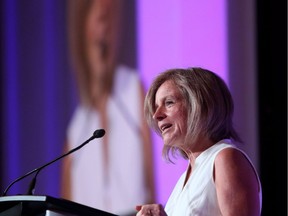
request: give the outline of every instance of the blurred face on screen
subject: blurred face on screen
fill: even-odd
[[[108,75],[107,73],[113,73],[115,61],[117,45],[117,39],[119,36],[118,32],[119,24],[119,1],[111,0],[93,0],[89,9],[86,22],[86,49],[88,53],[88,62],[91,67],[90,74],[92,79],[96,79],[101,80],[106,78],[104,77]]]

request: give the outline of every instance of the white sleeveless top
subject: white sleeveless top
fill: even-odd
[[[113,96],[109,100],[107,108],[108,122],[110,128],[105,130],[108,137],[109,164],[107,170],[104,169],[102,150],[103,146],[102,139],[96,139],[77,152],[72,154],[72,185],[71,189],[73,201],[116,214],[122,214],[134,212],[135,205],[143,203],[146,197],[146,191],[144,185],[143,152],[143,144],[138,131],[142,114],[140,104],[139,82],[137,72],[131,70],[125,67],[121,66],[116,71],[115,83]],[[96,111],[80,105],[75,112],[68,128],[68,141],[70,148],[74,148],[90,138],[95,130],[101,128],[99,121],[99,115]]]
[[[213,172],[214,162],[217,155],[220,151],[226,148],[237,148],[233,145],[231,145],[231,140],[226,139],[217,143],[209,148],[203,152],[197,157],[194,165],[192,174],[183,189],[184,182],[186,175],[187,170],[182,174],[172,192],[165,207],[165,210],[168,216],[222,216],[219,208],[218,203],[215,186],[213,178]],[[260,189],[259,195],[260,203],[260,208],[262,204],[262,193],[260,181],[257,175]],[[250,162],[256,173],[257,173],[252,163],[248,157],[243,151],[239,149],[247,158]]]

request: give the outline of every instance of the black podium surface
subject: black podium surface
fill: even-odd
[[[78,203],[63,199],[56,198],[49,196],[22,195],[15,196],[8,196],[0,197],[0,216],[115,216],[114,214],[86,206]]]

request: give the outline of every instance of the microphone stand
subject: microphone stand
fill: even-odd
[[[28,195],[30,195],[34,194],[34,190],[36,182],[36,178],[40,171],[44,168],[55,162],[68,155],[78,150],[88,143],[92,140],[96,138],[100,138],[104,136],[105,132],[105,130],[103,129],[98,129],[100,130],[96,130],[91,137],[79,146],[71,150],[64,154],[49,162],[33,170],[18,178],[11,183],[10,184],[5,190],[2,195],[2,196],[6,196],[7,193],[10,188],[17,182],[34,173],[37,172],[30,184],[29,190],[28,191]]]

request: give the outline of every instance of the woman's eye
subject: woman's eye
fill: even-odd
[[[174,104],[173,103],[173,101],[166,101],[165,104],[167,106]]]

